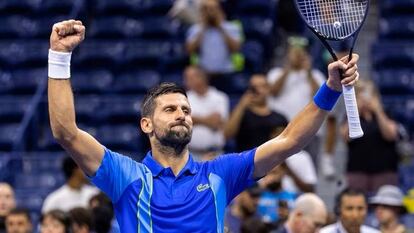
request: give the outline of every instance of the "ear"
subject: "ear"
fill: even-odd
[[[147,117],[142,117],[140,121],[140,125],[143,132],[147,134],[148,134],[152,133],[153,129],[153,125],[151,119]]]

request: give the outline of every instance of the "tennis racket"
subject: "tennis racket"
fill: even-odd
[[[337,56],[330,45],[326,40],[341,41],[352,37],[352,42],[349,54],[349,61],[351,58],[354,46],[359,32],[366,18],[369,4],[369,0],[296,0],[296,7],[302,18],[311,30],[320,40],[329,52],[334,60],[338,60]],[[356,101],[355,92],[353,86],[348,87],[342,86],[348,121],[349,131],[349,137],[353,139],[358,138],[363,136],[363,132],[360,125],[359,115]]]

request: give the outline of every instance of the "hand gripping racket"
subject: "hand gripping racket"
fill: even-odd
[[[369,4],[369,0],[296,0],[296,6],[302,18],[311,30],[320,40],[329,52],[334,60],[337,61],[338,59],[332,48],[327,41],[328,40],[341,41],[352,37],[352,45],[349,54],[349,61],[351,58],[354,46],[359,32],[366,18]],[[360,125],[359,115],[356,100],[354,88],[353,86],[348,87],[342,86],[348,121],[349,131],[349,137],[353,139],[358,138],[363,136],[363,132]]]

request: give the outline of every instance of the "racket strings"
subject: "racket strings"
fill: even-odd
[[[339,39],[343,39],[354,33],[360,26],[364,19],[367,7],[367,0],[297,0],[298,7],[302,15],[306,20],[307,23],[317,31],[325,36],[325,37]]]

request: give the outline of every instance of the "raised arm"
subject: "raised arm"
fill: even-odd
[[[257,148],[254,161],[255,165],[254,176],[258,178],[263,176],[274,167],[282,162],[288,157],[300,151],[306,145],[319,129],[328,112],[320,107],[329,103],[331,109],[337,98],[336,94],[342,90],[341,83],[345,85],[354,85],[358,78],[357,66],[356,66],[359,56],[354,54],[351,61],[347,64],[343,63],[346,61],[347,57],[342,58],[341,61],[331,63],[328,67],[329,78],[325,86],[320,89],[317,100],[310,103],[296,116],[282,133],[277,137],[268,141]],[[338,70],[341,69],[344,71],[344,79],[341,81]]]
[[[71,20],[58,23],[54,25],[52,31],[50,39],[49,64],[48,98],[49,106],[50,123],[53,135],[57,141],[73,158],[85,173],[92,177],[100,165],[104,154],[104,147],[96,141],[92,136],[78,128],[75,119],[75,112],[73,95],[69,79],[70,77],[70,54],[75,47],[83,41],[85,32],[85,28],[80,21]]]

